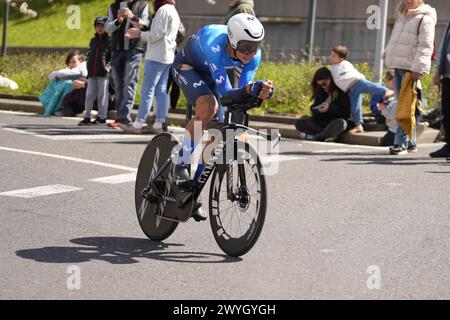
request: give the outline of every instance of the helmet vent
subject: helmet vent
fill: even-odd
[[[264,30],[262,30],[260,35],[253,36],[248,29],[244,29],[244,30],[251,38],[256,39],[261,39],[259,38],[263,37],[264,33]]]

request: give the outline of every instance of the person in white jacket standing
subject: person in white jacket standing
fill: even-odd
[[[351,116],[356,126],[347,132],[353,133],[364,133],[363,125],[362,104],[362,96],[364,93],[368,93],[372,95],[379,95],[384,97],[384,100],[387,100],[394,95],[394,92],[379,84],[366,80],[365,76],[356,70],[352,63],[346,60],[349,56],[349,52],[347,48],[343,46],[337,46],[332,51],[329,57],[333,79],[337,86],[343,91],[347,93],[350,99],[351,107]]]
[[[147,128],[145,133],[158,133],[163,131],[163,125],[166,121],[169,105],[169,97],[167,93],[167,86],[170,69],[175,57],[176,45],[176,39],[180,24],[180,19],[173,0],[155,0],[154,3],[155,14],[151,24],[150,31],[143,32],[138,28],[132,28],[128,30],[126,37],[133,39],[139,38],[147,43],[147,48],[145,60],[143,81],[141,91],[141,101],[136,119],[132,124],[121,124],[118,126],[126,132],[135,133],[142,133],[142,128],[150,111],[154,95],[157,101],[156,120],[152,128]]]
[[[436,10],[421,0],[402,0],[398,8],[398,16],[387,47],[384,53],[386,67],[396,70],[394,79],[396,95],[399,95],[402,85],[403,80],[407,72],[412,73],[412,80],[419,80],[422,75],[429,73],[431,66],[435,35],[435,28],[437,21],[437,17]],[[415,136],[415,129],[411,140],[404,130],[399,126],[397,130],[394,145],[389,152],[395,155],[404,154],[417,151]],[[399,106],[401,102],[399,99]]]

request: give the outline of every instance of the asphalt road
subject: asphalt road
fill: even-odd
[[[208,222],[198,223],[192,220],[179,226],[173,235],[161,244],[146,239],[138,224],[134,206],[134,176],[142,153],[151,136],[127,136],[108,128],[79,128],[74,119],[58,118],[45,118],[31,114],[0,112],[0,161],[1,165],[0,202],[0,299],[336,299],[433,299],[450,298],[450,164],[445,160],[433,160],[426,156],[439,145],[420,146],[419,153],[405,156],[389,156],[386,148],[359,147],[335,144],[307,143],[296,140],[283,140],[280,147],[281,161],[278,173],[267,178],[269,192],[266,224],[259,240],[251,251],[240,259],[225,256],[215,242]]]

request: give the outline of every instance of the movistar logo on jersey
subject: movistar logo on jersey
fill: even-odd
[[[212,47],[211,50],[215,53],[219,53],[221,52],[221,48],[220,45],[215,46],[217,47]]]
[[[200,81],[198,82],[193,84],[193,87],[196,88],[200,87],[201,86],[206,85],[204,81]]]
[[[223,83],[225,80],[226,79],[222,76],[221,75],[219,79],[216,79],[216,83],[219,85]]]
[[[211,72],[213,72],[213,73],[218,70],[218,68],[216,64],[212,63],[210,65]]]

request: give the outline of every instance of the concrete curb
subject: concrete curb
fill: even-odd
[[[284,138],[299,139],[299,132],[295,129],[294,124],[296,118],[291,117],[273,116],[250,116],[250,127],[259,130],[278,130]],[[15,96],[0,94],[0,110],[29,112],[43,115],[44,109],[41,103],[37,101],[37,97],[31,96]],[[368,131],[363,134],[343,134],[338,142],[355,145],[378,146],[378,139],[385,134],[381,131]],[[422,134],[418,136],[418,144],[435,142],[439,134],[439,131],[427,127]],[[185,126],[185,116],[182,110],[175,112],[169,112],[168,120],[171,125]],[[108,119],[115,119],[116,111],[110,111],[108,115]],[[132,110],[132,119],[136,116],[138,110]]]
[[[295,121],[296,121],[297,117],[288,116],[274,115],[266,115],[262,116],[254,115],[250,115],[250,121],[266,122],[277,123],[289,124],[294,125]],[[0,94],[0,99],[12,100],[13,101],[17,100],[22,101],[32,101],[39,102],[38,96],[30,95],[22,95],[4,94]],[[169,108],[169,114],[180,114],[185,115],[185,109],[178,108],[174,111]],[[134,104],[133,110],[137,110],[139,106],[138,104]]]
[[[10,99],[0,99],[0,110],[29,112],[43,114],[44,110],[43,105],[38,101]],[[288,138],[298,138],[299,134],[292,124],[274,122],[275,118],[271,118],[272,121],[255,121],[250,120],[250,126],[255,129],[260,130],[267,129],[265,130],[278,129],[283,137]],[[168,120],[171,125],[184,126],[185,124],[185,117],[184,113],[176,112],[178,113],[169,113]],[[109,119],[115,119],[116,115],[116,111],[111,111],[107,114]],[[133,109],[131,115],[133,119],[134,119],[138,111]],[[262,117],[257,118],[263,120],[265,119]]]

